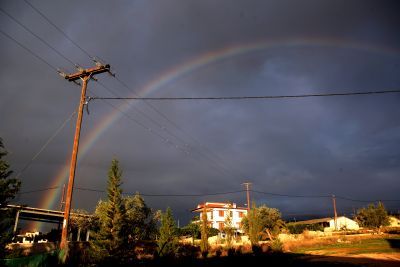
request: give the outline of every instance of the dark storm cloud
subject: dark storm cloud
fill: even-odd
[[[111,64],[118,76],[135,91],[164,71],[207,52],[235,45],[255,43],[261,40],[276,44],[272,47],[247,53],[213,63],[183,76],[152,94],[156,96],[186,96],[269,95],[398,89],[400,82],[398,73],[400,68],[399,4],[394,1],[240,1],[121,1],[116,4],[103,1],[31,2],[92,55],[98,56]],[[240,190],[242,181],[252,180],[255,190],[288,194],[325,195],[334,194],[363,199],[397,198],[400,154],[399,95],[390,95],[286,100],[229,102],[151,102],[157,111],[142,103],[134,105],[150,117],[151,121],[133,108],[126,111],[130,118],[122,117],[111,125],[79,161],[76,182],[78,186],[105,190],[107,170],[112,158],[118,158],[124,170],[124,191],[163,194],[196,194]],[[10,152],[9,159],[15,171],[20,170],[72,112],[78,103],[80,88],[61,79],[54,71],[1,34],[1,59],[5,67],[1,69],[0,113],[1,125],[0,134]],[[48,187],[70,156],[75,117],[21,176],[24,190]],[[22,1],[2,2],[1,7],[74,62],[84,66],[92,66],[90,59]],[[1,29],[55,66],[74,72],[71,64],[1,13]],[[245,198],[244,193],[211,197],[175,198],[146,197],[146,201],[154,208],[173,207],[175,215],[185,221],[191,214],[187,211],[201,201],[234,201],[243,205]],[[278,207],[288,213],[326,213],[331,200],[280,198],[254,193],[255,201]],[[85,113],[82,140],[114,110],[103,101],[90,102],[90,116]],[[74,206],[92,210],[99,198],[106,194],[75,190]],[[126,96],[133,93],[107,75],[100,75],[99,79],[117,95]],[[287,46],[293,39],[335,41],[331,45]],[[19,202],[40,206],[41,193],[20,196]],[[90,82],[90,95],[111,96],[109,92],[94,82]],[[338,200],[338,205],[345,213],[361,204]],[[159,135],[152,134],[132,120],[140,121]],[[158,113],[162,112],[172,123]],[[399,207],[392,203],[391,208]]]

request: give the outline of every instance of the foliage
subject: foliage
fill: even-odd
[[[178,247],[178,241],[177,237],[175,221],[174,221],[171,209],[168,207],[166,211],[166,212],[161,214],[161,225],[159,231],[159,239],[157,240],[158,248],[158,252],[159,256],[174,256],[175,253]]]
[[[279,233],[284,226],[284,222],[281,218],[281,214],[278,209],[270,208],[265,205],[258,207],[253,202],[252,208],[248,212],[247,216],[242,219],[243,230],[248,234],[250,241],[254,246],[260,240],[264,232],[268,231],[275,235]]]
[[[143,198],[137,192],[135,195],[122,197],[121,182],[122,173],[117,160],[113,160],[108,175],[108,199],[99,201],[96,207],[95,214],[89,221],[82,219],[73,223],[74,228],[80,225],[82,229],[85,227],[93,232],[90,253],[95,261],[110,261],[129,262],[135,257],[134,248],[135,244],[140,240],[155,240],[157,233],[157,221],[159,216],[157,212],[153,212],[146,204]]]
[[[300,234],[304,232],[304,230],[315,231],[324,231],[324,227],[322,225],[318,224],[304,224],[288,223],[286,226],[290,233],[293,234]]]
[[[212,227],[208,227],[207,233],[208,235],[208,237],[210,237],[218,235],[220,232],[218,229]]]
[[[123,202],[125,207],[126,213],[127,228],[126,230],[131,240],[135,241],[142,240],[154,240],[157,234],[157,221],[159,216],[157,212],[153,212],[152,209],[147,206],[144,200],[138,192],[133,196],[128,196],[123,198]]]
[[[235,230],[235,228],[232,221],[233,219],[231,213],[231,207],[229,204],[229,207],[226,213],[226,215],[224,223],[224,227],[223,231],[225,232],[226,236],[226,245],[228,249],[232,247],[233,243],[233,238]]]
[[[271,243],[270,247],[273,252],[282,252],[283,250],[283,245],[282,241],[278,238],[274,240]]]
[[[95,213],[99,221],[99,230],[96,236],[96,240],[95,245],[99,251],[105,251],[111,258],[116,257],[124,251],[124,248],[127,244],[126,225],[127,227],[126,212],[122,196],[122,191],[120,187],[122,183],[121,181],[122,171],[120,170],[119,163],[116,159],[114,159],[108,173],[108,189],[107,187],[108,199],[106,202],[100,201],[96,209]]]
[[[247,216],[245,216],[242,220],[243,229],[247,234],[252,245],[252,246],[257,245],[259,240],[260,240],[262,228],[260,219],[258,215],[257,208],[255,203],[253,203],[251,208],[248,212]]]
[[[356,221],[363,227],[374,228],[378,228],[382,226],[386,226],[390,223],[388,214],[382,202],[378,202],[378,203],[375,207],[375,205],[371,203],[368,207],[359,209],[357,212],[356,217]]]
[[[201,215],[201,239],[200,248],[203,255],[207,255],[208,253],[209,248],[208,239],[208,225],[207,214],[206,210],[204,210]]]
[[[187,236],[191,236],[192,238],[192,243],[194,243],[194,239],[197,239],[201,237],[201,233],[199,224],[194,222],[190,222],[189,224],[182,228],[181,227],[180,234],[180,235]]]
[[[18,179],[14,178],[10,178],[13,172],[9,169],[10,165],[2,158],[7,155],[7,151],[5,150],[1,137],[0,139],[0,219],[0,256],[4,256],[2,254],[5,250],[5,245],[11,241],[12,235],[12,222],[13,212],[8,210],[4,210],[10,200],[14,199],[20,188],[21,183]]]

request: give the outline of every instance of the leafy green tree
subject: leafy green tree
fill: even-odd
[[[359,209],[357,212],[355,220],[363,227],[372,228],[378,228],[382,226],[386,226],[390,223],[388,214],[382,202],[378,202],[378,203],[375,207],[375,205],[371,203],[368,207]]]
[[[184,235],[188,235],[192,237],[192,244],[194,244],[194,240],[198,238],[200,238],[201,234],[200,235],[200,231],[201,233],[199,223],[193,222],[193,221],[181,229],[181,234]]]
[[[258,207],[258,216],[260,217],[260,221],[262,229],[264,232],[268,232],[274,235],[278,234],[285,225],[284,222],[281,217],[281,214],[278,209],[268,207],[265,205]]]
[[[249,211],[246,217],[242,218],[242,223],[244,231],[249,235],[249,238],[252,245],[258,244],[258,242],[266,232],[271,239],[273,235],[277,235],[284,226],[284,222],[281,218],[281,214],[278,209],[270,208],[265,205],[258,207],[253,203],[252,207]]]
[[[128,196],[123,198],[124,203],[126,212],[127,232],[130,239],[134,241],[143,240],[154,240],[156,236],[157,232],[157,221],[158,217],[157,213],[153,212],[152,209],[147,206],[144,200],[138,192],[133,196]]]
[[[226,236],[226,244],[227,248],[231,248],[233,244],[233,238],[235,231],[236,228],[233,225],[233,221],[231,209],[231,205],[230,204],[227,210],[224,223],[224,227],[223,232],[225,232]]]
[[[261,236],[262,227],[259,216],[258,215],[257,208],[255,203],[253,203],[251,208],[248,212],[246,216],[242,218],[242,225],[243,229],[247,234],[252,245],[253,246],[257,246]]]
[[[100,200],[95,213],[99,219],[99,231],[96,237],[96,245],[107,252],[109,256],[116,257],[122,253],[126,247],[128,238],[126,234],[126,212],[122,195],[122,191],[121,187],[122,183],[121,179],[122,175],[122,172],[119,166],[119,162],[115,159],[114,159],[108,172],[108,186],[107,190],[108,200],[105,202]]]
[[[206,256],[208,253],[209,248],[208,237],[208,226],[207,213],[205,209],[201,214],[201,239],[200,248],[203,255],[204,256]]]
[[[12,212],[5,209],[10,200],[14,199],[20,188],[21,183],[18,179],[14,178],[10,178],[12,172],[10,169],[10,165],[3,158],[7,155],[7,151],[5,150],[1,137],[0,139],[0,219],[0,257],[5,251],[5,245],[11,240],[12,236]]]
[[[161,214],[161,223],[159,231],[159,237],[157,241],[158,247],[158,256],[174,256],[176,251],[178,247],[178,242],[175,222],[172,214],[172,210],[168,207],[166,210],[166,212]]]

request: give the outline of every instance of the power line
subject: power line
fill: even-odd
[[[48,42],[38,35],[31,30],[13,16],[0,7],[0,11],[1,11],[6,15],[12,20],[23,28],[45,44],[45,45],[61,57],[70,63],[75,66],[75,63],[61,53],[51,45]]]
[[[272,99],[299,98],[318,97],[348,96],[363,95],[383,94],[394,93],[400,93],[400,90],[384,90],[382,91],[353,92],[332,93],[310,94],[288,95],[278,95],[272,96],[274,95],[252,96],[230,96],[208,97],[93,97],[94,100],[98,99],[117,100],[135,100],[158,101],[169,101],[192,100],[249,100]]]
[[[245,191],[246,190],[240,190],[236,191],[218,192],[213,193],[201,194],[149,194],[137,192],[139,195],[149,197],[197,197],[208,196],[223,195],[241,193]],[[88,188],[80,187],[74,187],[74,189],[75,189],[83,191],[87,191],[100,193],[104,193],[107,191],[105,190],[101,190]],[[122,193],[125,195],[133,195],[137,193],[135,193]]]
[[[34,10],[43,18],[50,24],[55,28],[67,39],[77,47],[84,53],[89,57],[92,58],[92,57],[88,52],[72,39],[60,28],[54,23],[38,9],[32,4],[29,1],[25,0],[23,1],[27,4]]]
[[[74,41],[63,31],[57,26],[47,17],[41,12],[31,4],[26,1],[25,2],[31,7],[49,23],[54,27],[65,37],[75,45],[90,58],[93,59],[89,53]],[[75,65],[75,64],[64,55],[35,33],[9,14],[6,13],[9,17],[33,35],[44,43],[50,48],[58,54],[70,62]],[[186,142],[163,126],[149,116],[143,112],[136,108],[140,114],[144,116],[152,122],[172,136],[176,139],[185,144]],[[190,153],[184,148],[182,148],[178,145],[166,138],[162,139],[168,143],[170,143],[177,149],[182,151],[186,154]],[[163,114],[154,108],[154,107],[147,103],[151,108],[159,114],[161,115]],[[104,84],[98,83],[110,92],[115,95],[114,93],[103,85]],[[129,87],[119,79],[116,79],[121,83],[129,89]],[[166,117],[164,114],[163,116],[165,119]],[[150,127],[145,127],[148,128]]]
[[[278,193],[266,192],[254,190],[249,190],[252,192],[260,194],[276,196],[281,197],[298,198],[331,198],[331,195],[296,195],[282,194]]]
[[[332,195],[298,195],[284,194],[268,192],[253,190],[249,190],[252,192],[260,194],[276,196],[280,197],[297,198],[332,198]],[[341,196],[335,195],[336,198],[339,199],[357,202],[368,202],[368,203],[381,201],[384,202],[400,202],[400,199],[392,199],[368,200],[364,200],[349,198]]]
[[[201,146],[205,148],[207,152],[215,157],[215,160],[210,157],[206,154],[205,155],[200,151],[196,151],[199,155],[204,157],[208,159],[218,167],[221,167],[229,172],[235,176],[236,176],[230,169],[225,167],[224,161],[217,157],[215,153],[210,153],[211,150],[206,146],[202,144],[192,136],[190,135],[164,114],[151,104],[147,102],[144,103],[165,120],[168,122],[182,133],[187,136]],[[91,59],[94,59],[87,50],[86,50],[75,41],[71,38],[59,27],[53,22],[42,12],[27,0],[24,0],[26,4],[27,4],[36,12],[58,31],[67,39]],[[176,139],[184,144],[184,146],[187,146],[187,142],[175,134],[168,130],[168,128],[163,126],[156,122],[156,124]],[[132,91],[128,85],[123,81],[117,77],[113,76],[119,83],[135,95],[138,95],[133,91]],[[154,119],[149,118],[149,116],[145,116],[149,119],[154,123]],[[111,92],[107,87],[106,89]]]
[[[1,33],[6,37],[13,41],[19,46],[41,61],[49,67],[54,70],[57,71],[57,68],[50,63],[42,57],[37,54],[27,47],[21,43],[11,36],[0,29],[0,33]]]
[[[53,186],[55,187],[50,187],[46,188],[33,190],[27,191],[18,192],[17,194],[19,195],[23,194],[27,194],[41,192],[45,191],[52,190],[59,188],[59,186]]]
[[[45,149],[48,145],[61,131],[65,126],[73,117],[76,113],[76,110],[72,112],[72,113],[61,125],[47,140],[44,144],[35,155],[31,158],[29,162],[27,162],[21,170],[17,173],[16,178],[19,178],[22,173],[28,168],[30,167],[30,166],[33,162]]]
[[[153,197],[198,197],[207,196],[224,195],[240,193],[246,192],[246,190],[239,190],[235,191],[217,192],[210,193],[188,194],[162,194],[144,193],[136,192],[142,196]],[[281,197],[296,198],[331,198],[333,195],[298,195],[284,194],[268,192],[253,190],[248,191],[261,194],[272,195]],[[335,195],[336,198],[346,200],[358,202],[370,202],[368,203],[380,201],[385,202],[400,202],[400,199],[391,199],[371,200],[367,200],[353,199]],[[59,188],[61,186],[56,186],[52,187],[20,192],[17,194],[24,194],[33,193],[51,190]],[[97,189],[77,186],[73,188],[82,191],[94,192],[99,193],[105,193],[108,191]],[[137,193],[128,192],[122,194],[126,195],[133,195]]]
[[[160,134],[159,134],[154,131],[149,127],[142,123],[137,120],[134,119],[120,109],[109,103],[107,103],[111,106],[116,109],[120,112],[124,114],[124,116],[129,117],[131,121],[133,121],[141,126],[150,132],[154,134],[163,140],[165,143],[170,144],[177,149],[180,150],[186,154],[188,154],[188,152],[183,148],[173,142],[167,138],[165,138]],[[3,12],[11,18],[17,23],[33,35],[44,43],[58,54],[67,59],[71,64],[75,64],[64,55],[36,34],[21,23],[16,19],[4,11]],[[20,43],[9,35],[2,31],[1,31],[3,34],[9,38],[14,41],[29,52],[41,60],[53,69],[57,71],[58,71],[57,68],[52,65],[25,46]]]

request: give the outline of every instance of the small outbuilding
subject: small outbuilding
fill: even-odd
[[[393,227],[400,227],[400,219],[397,218],[393,216],[389,216],[389,221],[390,225],[388,226]]]
[[[324,230],[324,232],[326,232],[338,230],[359,230],[359,226],[357,222],[344,216],[338,216],[336,220],[333,218],[327,217],[329,218],[311,219],[313,220],[299,221],[292,224],[294,225],[321,225]]]

